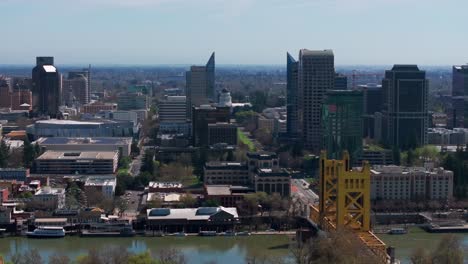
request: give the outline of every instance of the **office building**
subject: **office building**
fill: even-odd
[[[62,90],[63,98],[63,103],[68,106],[80,105],[84,105],[90,103],[90,96],[88,84],[89,84],[88,80],[84,72],[81,74],[74,72],[68,74],[68,79],[63,80]]]
[[[381,113],[383,110],[383,94],[381,85],[373,84],[368,84],[364,85],[358,85],[356,89],[363,92],[363,138],[369,138],[374,139],[376,138],[375,134],[376,118],[376,113]]]
[[[388,145],[404,150],[427,144],[427,131],[429,119],[428,116],[428,82],[425,71],[421,71],[416,65],[394,65],[392,69],[385,72],[385,77],[382,81],[382,85],[384,94],[384,109],[385,129],[382,131],[387,133],[384,136]]]
[[[453,66],[452,75],[452,97],[453,119],[453,127],[463,127],[468,128],[468,63],[467,65]]]
[[[262,130],[268,131],[275,137],[279,135],[279,134],[283,134],[287,133],[287,107],[277,107],[273,108],[267,108],[263,110],[261,114],[257,118],[257,129]]]
[[[30,90],[26,90],[12,89],[7,85],[0,85],[0,108],[5,108],[10,109],[13,111],[28,111],[32,110],[32,93]]]
[[[96,102],[92,103],[86,104],[82,106],[82,112],[84,113],[91,114],[95,114],[101,111],[113,111],[117,110],[117,104],[113,103],[105,103],[99,102]]]
[[[443,145],[462,146],[468,144],[468,128],[456,128],[452,129],[440,128],[428,128],[428,144],[435,145]]]
[[[287,106],[286,104],[287,112],[287,133],[289,137],[294,138],[299,137],[299,100],[298,95],[299,95],[298,72],[298,62],[287,52],[287,88],[286,86],[287,94]]]
[[[32,84],[33,106],[33,112],[37,115],[46,115],[54,118],[59,115],[59,107],[61,103],[61,86],[62,88],[61,76],[54,64],[54,57],[36,57],[36,67],[33,68],[32,73]]]
[[[117,100],[118,110],[130,110],[145,109],[149,109],[149,99],[147,95],[140,93],[122,93],[118,95]]]
[[[230,123],[230,109],[227,107],[216,107],[208,105],[203,105],[199,107],[193,107],[192,128],[192,138],[194,146],[205,146],[209,145],[208,128],[208,124],[223,123]]]
[[[376,147],[378,148],[365,148],[357,158],[354,163],[355,166],[360,166],[364,161],[368,161],[371,166],[380,165],[390,165],[394,164],[393,155],[392,150],[385,149]]]
[[[124,156],[128,156],[131,154],[131,150],[132,138],[126,137],[90,137],[86,138],[64,137],[42,137],[34,142],[39,145],[42,151],[64,151],[75,152],[80,151],[101,152],[118,151],[120,155]],[[1,169],[0,172],[1,175]]]
[[[190,71],[186,72],[186,84],[187,106],[187,117],[190,118],[192,117],[192,107],[197,107],[201,105],[216,101],[215,98],[215,53],[213,52],[210,58],[205,66],[191,66]]]
[[[32,198],[32,202],[34,203],[34,207],[38,209],[46,209],[53,210],[60,209],[65,207],[65,202],[66,196],[64,188],[52,188],[47,186],[41,188],[36,192]]]
[[[334,55],[332,50],[317,51],[313,50],[302,49],[299,54],[298,70],[299,98],[299,114],[303,141],[305,149],[309,150],[316,154],[320,152],[323,145],[322,106],[326,91],[334,89],[335,74],[334,63]]]
[[[248,186],[252,184],[249,174],[247,164],[240,162],[207,162],[204,167],[204,181],[206,184],[223,185],[246,185]]]
[[[65,120],[49,119],[51,120],[40,120],[35,122],[35,124],[27,126],[26,131],[31,136],[36,139],[42,137],[76,137],[80,138],[85,137],[131,137],[138,132],[138,129],[133,122],[125,121],[114,121],[104,120],[88,122],[83,121]]]
[[[115,194],[116,183],[117,181],[115,176],[111,175],[109,176],[91,176],[87,178],[84,185],[84,189],[85,193],[93,193],[98,192],[102,193],[104,199],[107,199],[113,201]]]
[[[325,100],[323,106],[322,122],[324,130],[323,136],[324,148],[331,159],[339,159],[344,151],[347,150],[351,157],[351,158],[356,159],[360,154],[362,150],[362,133],[363,96],[361,91],[345,90],[331,90],[326,92]]]
[[[216,123],[208,124],[208,132],[207,136],[208,140],[208,145],[211,146],[217,144],[222,143],[226,144],[230,146],[237,146],[238,136],[237,128],[238,130],[237,124],[231,123],[222,123],[218,122]]]
[[[118,164],[119,152],[115,151],[113,152],[109,151],[105,152],[67,152],[47,151],[35,160],[37,173],[48,174],[112,174],[116,172]]]
[[[276,169],[258,168],[255,172],[254,183],[256,193],[257,192],[264,192],[268,194],[278,193],[283,197],[289,197],[291,193],[291,188],[290,184],[291,179],[290,175],[286,170],[282,169]]]
[[[439,168],[405,167],[390,165],[392,166],[379,166],[371,168],[371,200],[407,200],[420,201],[433,200],[446,201],[453,198],[453,172]]]
[[[188,118],[187,120],[187,107],[186,96],[167,96],[159,102],[158,106],[158,110],[160,125],[160,129],[161,133],[166,133],[190,135],[190,123]]]

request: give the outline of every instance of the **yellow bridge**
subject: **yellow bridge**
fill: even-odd
[[[370,227],[370,166],[367,161],[363,162],[361,171],[353,171],[350,166],[350,161],[349,154],[345,151],[341,160],[331,160],[327,159],[326,152],[322,151],[320,159],[320,184],[319,205],[318,209],[315,205],[310,205],[310,216],[311,220],[318,224],[320,228],[328,232],[332,232],[339,228],[348,228],[354,232],[359,238],[363,245],[369,248],[382,263],[390,263],[390,258],[387,252],[385,243],[372,233]]]

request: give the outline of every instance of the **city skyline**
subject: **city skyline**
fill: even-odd
[[[408,63],[422,65],[448,65],[465,63],[468,59],[462,55],[467,53],[468,36],[463,33],[463,12],[468,6],[466,2],[455,0],[449,4],[436,1],[399,1],[378,0],[288,1],[243,0],[239,1],[203,0],[197,2],[182,0],[169,1],[165,0],[154,1],[144,0],[131,1],[121,0],[116,1],[102,0],[60,1],[46,0],[39,3],[29,0],[13,1],[0,1],[0,8],[5,12],[1,19],[6,26],[4,33],[9,39],[2,44],[0,64],[32,64],[36,56],[53,56],[57,58],[57,65],[80,64],[92,63],[101,65],[124,64],[132,65],[201,64],[206,60],[205,55],[215,51],[220,65],[284,65],[284,54],[302,49],[334,49],[337,65],[387,65]]]

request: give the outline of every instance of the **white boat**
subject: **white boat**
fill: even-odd
[[[394,235],[407,234],[407,230],[403,228],[393,228],[387,233]]]
[[[183,237],[187,236],[187,234],[183,232],[176,232],[178,233],[174,233],[171,235],[178,237]]]
[[[239,236],[250,236],[251,234],[252,233],[248,232],[242,231],[244,232],[237,232],[236,235]]]
[[[45,226],[41,227],[37,227],[34,231],[30,232],[31,231],[26,232],[27,237],[38,238],[61,238],[65,236],[65,231],[62,227],[48,226]]]
[[[217,232],[215,231],[200,231],[199,234],[201,236],[216,236],[217,234]]]

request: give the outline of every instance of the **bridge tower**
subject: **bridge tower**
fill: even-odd
[[[351,169],[349,153],[345,151],[341,160],[331,160],[327,159],[327,153],[323,150],[320,157],[320,196],[319,203],[320,225],[326,230],[335,230],[336,228],[345,227],[350,228],[356,231],[366,232],[370,230],[370,166],[368,162],[364,160],[361,171]]]

